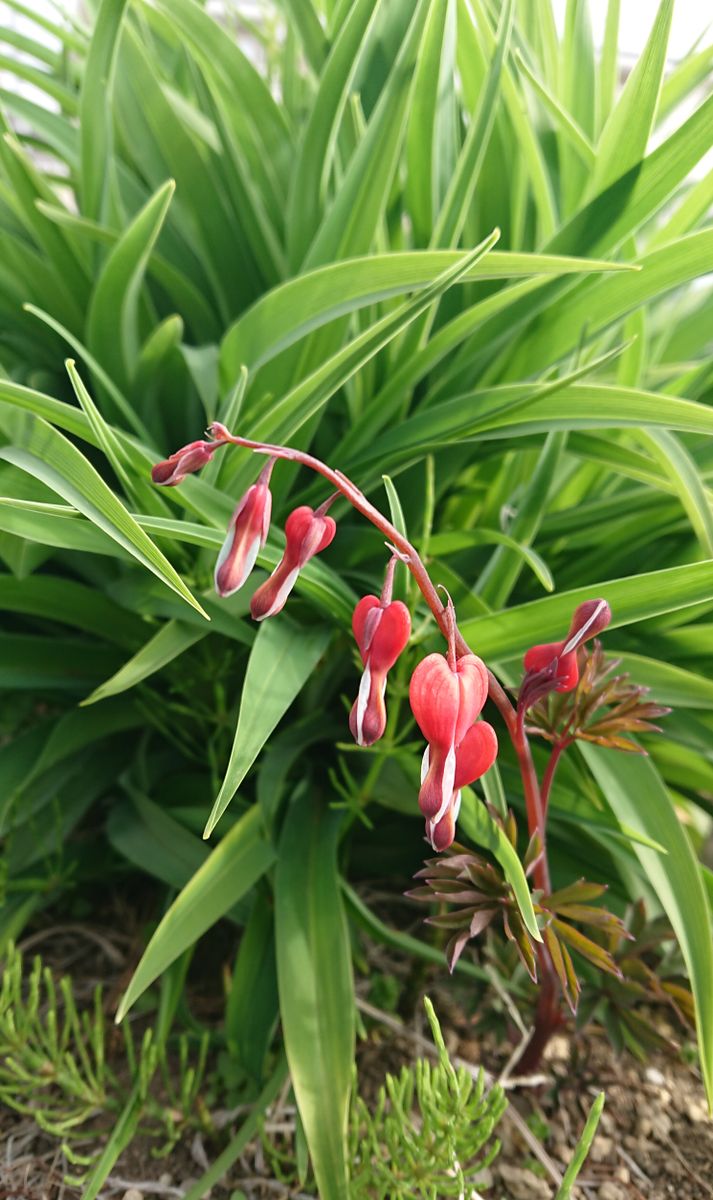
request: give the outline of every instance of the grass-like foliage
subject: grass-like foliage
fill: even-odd
[[[384,539],[339,498],[334,541],[300,573],[288,610],[256,627],[248,615],[254,581],[223,601],[213,593],[212,572],[235,504],[257,477],[255,457],[236,445],[175,488],[153,488],[150,468],[217,421],[244,439],[292,446],[345,473],[418,549],[432,580],[449,591],[463,637],[506,687],[518,688],[527,649],[563,638],[580,603],[603,596],[613,613],[605,645],[649,713],[672,707],[660,735],[626,724],[642,754],[617,753],[596,733],[628,713],[604,689],[594,732],[587,718],[548,783],[548,855],[555,892],[583,878],[608,886],[607,905],[616,918],[641,898],[674,929],[694,997],[702,1076],[713,1095],[713,877],[696,856],[713,810],[713,517],[711,513],[713,360],[713,175],[697,170],[713,143],[712,51],[699,49],[669,70],[666,53],[674,0],[662,0],[640,60],[623,81],[617,53],[619,0],[610,0],[603,48],[594,52],[585,0],[571,0],[561,38],[548,0],[282,0],[255,26],[229,7],[219,23],[195,0],[93,0],[90,17],[30,17],[27,4],[6,0],[26,21],[23,34],[3,29],[2,65],[30,87],[0,91],[0,831],[5,843],[0,943],[9,942],[47,905],[101,905],[106,889],[145,887],[158,922],[122,1003],[175,1006],[190,949],[220,919],[241,930],[225,1010],[225,1049],[243,1095],[263,1108],[282,1084],[281,1037],[321,1197],[348,1196],[348,1121],[356,1029],[353,975],[357,928],[430,962],[441,957],[428,927],[417,940],[365,905],[358,885],[367,878],[402,892],[425,857],[417,798],[421,743],[407,706],[407,680],[419,656],[443,645],[414,582],[398,564],[393,594],[410,608],[412,643],[391,671],[386,734],[369,752],[351,743],[348,720],[360,674],[349,626],[356,599],[382,587]],[[534,914],[523,870],[526,821],[516,755],[503,735],[497,762],[478,785],[491,808],[465,788],[458,836],[504,876],[499,896]],[[292,461],[273,470],[273,529],[257,556],[257,583],[279,562],[288,512],[327,499],[327,485]],[[533,767],[545,772],[552,731],[563,710],[539,706]],[[96,1195],[132,1125],[130,1105],[87,1194]],[[478,990],[479,967],[469,947],[455,969]],[[514,847],[501,826],[512,808],[522,832]],[[524,1006],[530,993],[524,966],[510,982]]]
[[[138,1045],[129,1025],[124,1026],[125,1052],[123,1069],[117,1074],[117,1055],[109,1052],[102,988],[96,985],[91,1006],[79,1011],[70,976],[63,976],[57,984],[51,971],[38,956],[27,971],[22,954],[10,944],[5,957],[0,995],[0,1100],[9,1108],[32,1118],[44,1131],[62,1140],[64,1155],[75,1166],[91,1167],[99,1153],[81,1153],[80,1145],[101,1145],[101,1138],[120,1114],[124,1128],[112,1129],[122,1149],[138,1130],[156,1140],[157,1153],[166,1155],[186,1128],[201,1126],[196,1103],[203,1080],[208,1043],[207,1034],[201,1038],[198,1053],[192,1053],[184,1035],[178,1042],[176,1060],[168,1063],[164,1022],[146,1028]],[[154,1084],[158,1077],[161,1099]]]

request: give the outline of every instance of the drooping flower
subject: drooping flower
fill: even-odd
[[[333,498],[315,510],[308,506],[301,506],[294,510],[287,519],[285,527],[286,545],[282,558],[270,577],[256,590],[251,601],[251,612],[254,619],[259,621],[277,614],[282,610],[302,568],[312,557],[327,548],[335,536],[336,528],[334,520],[326,514],[326,508]]]
[[[579,669],[577,661],[577,651],[580,646],[606,628],[611,619],[611,611],[607,602],[601,598],[581,603],[575,610],[567,637],[559,642],[536,645],[530,648],[525,655],[524,664],[527,674],[523,690],[528,690],[528,703],[534,703],[539,696],[535,696],[533,686],[538,682],[533,677],[541,674],[546,675],[538,689],[539,693],[555,690],[559,692],[567,692],[576,688],[579,678]],[[534,695],[529,699],[530,690]]]
[[[216,591],[224,598],[239,590],[244,584],[253,569],[259,551],[265,544],[269,530],[272,501],[269,482],[275,459],[269,459],[257,480],[247,491],[238,504],[231,518],[226,537],[217,560],[214,574]]]
[[[209,462],[217,449],[226,444],[225,439],[219,438],[214,441],[198,440],[188,444],[152,467],[151,476],[154,483],[161,486],[176,486],[188,475],[198,471]]]
[[[386,724],[386,713],[384,697],[388,672],[407,645],[411,630],[410,613],[405,604],[391,599],[394,566],[397,561],[393,558],[387,569],[387,576],[381,597],[366,595],[356,605],[352,620],[352,626],[364,667],[357,698],[352,708],[349,720],[350,729],[355,740],[361,746],[370,746],[383,736]]]
[[[497,740],[494,730],[484,722],[475,723],[488,695],[488,673],[481,659],[469,653],[455,660],[455,655],[430,654],[415,670],[410,683],[410,703],[417,722],[428,743],[422,765],[422,780],[418,803],[426,819],[427,835],[435,849],[443,849],[452,843],[460,800],[460,788],[474,781],[491,766],[497,752]]]

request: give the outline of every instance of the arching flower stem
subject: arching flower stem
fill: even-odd
[[[407,566],[444,637],[458,658],[473,653],[449,613],[449,603],[443,603],[417,550],[403,534],[377,509],[348,477],[309,453],[294,448],[265,443],[233,435],[220,422],[214,422],[208,430],[216,443],[236,445],[260,454],[297,463],[322,476],[359,512],[377,528],[394,548],[399,559]],[[523,784],[527,813],[529,834],[539,833],[543,848],[546,847],[545,815],[538,781],[527,736],[518,719],[516,710],[504,689],[492,672],[488,670],[488,695],[501,714],[516,752]],[[551,890],[546,849],[535,868],[535,885],[547,893]]]

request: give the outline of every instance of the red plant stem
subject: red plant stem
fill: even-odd
[[[573,739],[569,737],[565,737],[554,743],[546,769],[544,773],[540,791],[544,818],[546,819],[550,792],[555,773],[561,756],[563,752],[571,743]]]
[[[310,454],[293,448],[262,443],[230,434],[223,426],[213,424],[216,440],[240,446],[258,453],[299,463],[323,476],[364,516],[387,538],[410,571],[447,642],[451,645],[453,634],[448,604],[443,603],[417,550],[347,477]],[[523,783],[530,837],[539,832],[544,852],[545,842],[545,813],[528,740],[509,697],[492,672],[488,670],[489,696],[500,712],[516,751]],[[535,871],[535,883],[545,892],[551,891],[546,853],[543,853]],[[473,653],[456,625],[455,630],[455,647],[458,657]]]
[[[269,456],[299,463],[324,477],[368,520],[382,533],[411,572],[451,651],[454,646],[457,657],[473,653],[455,624],[451,601],[444,605],[417,550],[347,477],[310,454],[296,449],[257,442],[230,434],[224,427],[216,423],[210,428],[218,441],[235,445]],[[516,752],[523,784],[530,838],[538,833],[543,850],[534,870],[535,885],[547,895],[551,889],[546,843],[546,802],[558,755],[552,767],[546,789],[541,792],[526,732],[506,691],[488,668],[489,696],[501,714]],[[537,1065],[547,1042],[562,1020],[556,973],[545,943],[539,943],[537,949],[542,975],[533,1035],[523,1057],[528,1070]]]
[[[257,442],[229,434],[223,427],[214,427],[220,430],[216,440],[244,447],[258,453],[299,463],[311,469],[325,478],[364,516],[382,533],[395,548],[399,557],[410,570],[444,637],[449,638],[448,606],[443,604],[423,562],[415,548],[348,478],[308,453],[291,448]],[[472,652],[460,633],[456,630],[456,649],[459,657]],[[505,697],[508,708],[513,711],[509,700]]]
[[[543,975],[540,985],[533,1029],[530,1039],[518,1063],[518,1072],[527,1075],[538,1068],[544,1051],[551,1037],[563,1023],[563,1018],[557,978],[546,950],[538,956],[543,967]]]

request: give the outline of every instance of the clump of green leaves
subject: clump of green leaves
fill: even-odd
[[[372,1112],[360,1096],[353,1101],[350,1126],[351,1194],[354,1200],[435,1200],[440,1197],[469,1195],[499,1151],[500,1143],[493,1133],[507,1106],[503,1090],[498,1084],[487,1090],[482,1069],[476,1076],[464,1066],[456,1068],[450,1060],[435,1011],[428,997],[424,1003],[439,1058],[435,1065],[423,1057],[397,1075],[387,1075]]]

